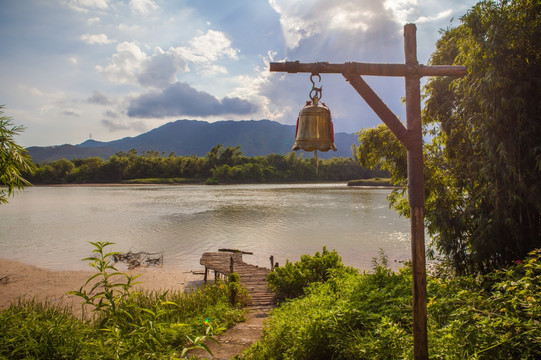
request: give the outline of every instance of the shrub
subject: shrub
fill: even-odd
[[[387,259],[383,256],[375,261],[373,272],[359,274],[345,273],[328,279],[325,283],[315,282],[304,289],[305,295],[284,303],[272,313],[263,331],[263,339],[244,352],[242,358],[250,359],[413,359],[411,266],[407,266],[394,273],[386,265]],[[541,250],[536,250],[526,259],[505,270],[492,273],[486,276],[428,277],[428,320],[429,354],[431,359],[541,359],[541,306],[538,293],[541,286]]]
[[[251,302],[251,297],[249,291],[240,282],[240,277],[238,273],[230,273],[228,276],[228,289],[230,302],[232,306],[248,306]]]
[[[345,272],[354,273],[354,269],[343,264],[341,258],[335,250],[329,252],[324,245],[321,255],[318,251],[314,256],[306,255],[301,256],[300,261],[292,263],[287,260],[285,266],[275,268],[272,272],[268,274],[267,279],[269,286],[276,294],[278,299],[294,298],[304,294],[304,289],[309,285],[316,282],[324,282],[334,276],[337,276]]]

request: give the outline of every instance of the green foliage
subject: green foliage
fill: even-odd
[[[500,1],[481,1],[461,18],[461,25],[444,30],[431,60],[433,65],[448,64],[466,65],[469,74],[461,79],[438,77],[430,78],[424,89],[425,105],[423,111],[424,128],[431,141],[425,145],[425,211],[427,228],[433,240],[434,249],[444,255],[459,273],[485,273],[509,265],[532,250],[541,247],[541,117],[541,44],[541,3],[535,0]],[[366,166],[378,164],[391,172],[394,184],[405,186],[407,179],[405,152],[387,129],[379,127],[362,132],[360,138],[359,157]],[[394,192],[391,198],[394,207],[403,215],[408,215],[405,188]]]
[[[89,278],[81,287],[78,291],[69,291],[70,294],[80,297],[84,300],[82,315],[84,319],[85,306],[90,305],[93,311],[98,313],[101,320],[101,325],[112,320],[114,324],[119,313],[118,306],[123,303],[133,295],[130,292],[132,287],[136,284],[134,280],[138,278],[118,271],[115,267],[111,265],[110,257],[120,253],[114,252],[104,253],[104,249],[113,243],[107,242],[89,242],[96,248],[93,250],[94,256],[82,260],[89,261],[89,265],[97,271],[94,275]],[[92,287],[89,291],[85,290],[88,284]],[[122,278],[119,281],[118,277]]]
[[[98,330],[90,327],[82,321],[75,318],[67,308],[60,307],[49,302],[41,303],[34,300],[21,300],[0,313],[0,358],[5,359],[77,359],[98,357],[97,351],[85,346],[85,342],[90,341],[94,335],[97,339],[100,335]]]
[[[314,283],[307,288],[305,296],[288,301],[273,311],[264,329],[263,339],[246,351],[241,358],[252,359],[413,359],[411,267],[405,267],[394,273],[386,266],[387,260],[383,255],[374,261],[374,270],[370,273],[344,273],[323,283]],[[541,355],[541,307],[538,294],[541,283],[541,250],[535,250],[524,260],[505,269],[483,276],[468,276],[448,277],[441,275],[428,277],[428,308],[429,354],[432,359],[538,359]]]
[[[206,184],[233,183],[279,182],[302,181],[341,181],[378,176],[384,176],[385,172],[378,169],[368,170],[362,167],[353,159],[336,158],[320,161],[319,172],[315,175],[315,159],[304,159],[293,153],[286,155],[273,154],[249,158],[242,155],[239,147],[216,145],[205,157],[187,156],[177,156],[173,153],[166,156],[157,152],[145,152],[139,155],[134,149],[127,153],[121,152],[105,160],[99,158],[77,159],[70,161],[63,159],[39,165],[34,174],[26,174],[32,182],[42,184],[91,183],[118,183],[153,184],[200,183],[206,180]]]
[[[338,276],[344,273],[355,273],[354,269],[343,264],[341,258],[335,250],[329,252],[324,245],[321,255],[318,251],[314,256],[306,255],[301,256],[300,262],[291,263],[288,259],[283,267],[277,267],[267,275],[267,281],[270,288],[276,292],[277,298],[282,299],[294,298],[303,295],[307,287],[313,283],[325,282],[333,277]]]
[[[4,105],[0,105],[0,197],[0,204],[7,203],[8,197],[13,196],[16,190],[21,190],[26,186],[31,186],[30,182],[24,178],[25,174],[31,174],[35,166],[31,161],[30,157],[24,148],[14,142],[14,137],[25,129],[21,126],[14,126],[11,121],[11,118],[3,115],[3,111]]]
[[[97,272],[87,280],[80,290],[71,293],[84,299],[83,306],[90,305],[93,311],[98,313],[96,320],[96,326],[104,332],[105,339],[99,342],[101,351],[107,351],[114,354],[114,358],[125,358],[134,354],[144,354],[148,358],[153,358],[165,353],[172,356],[176,353],[178,348],[202,348],[208,350],[203,341],[210,337],[212,328],[207,318],[204,323],[207,328],[204,336],[191,337],[185,329],[201,331],[200,327],[194,329],[187,323],[180,322],[187,319],[178,315],[185,314],[185,303],[174,301],[178,295],[172,297],[166,292],[162,294],[151,293],[144,297],[140,294],[132,291],[135,277],[118,271],[110,263],[109,257],[118,253],[113,252],[105,253],[104,249],[113,243],[103,242],[90,243],[96,247],[93,251],[95,257],[85,258]],[[217,304],[216,300],[205,298],[196,300],[204,301],[205,306]],[[217,287],[218,294],[217,299],[224,299],[226,295],[222,288]],[[88,285],[92,288],[88,291],[84,288]],[[182,350],[182,355],[187,352]]]
[[[97,272],[79,290],[71,293],[83,298],[84,304],[92,309],[91,317],[83,315],[83,319],[77,319],[68,308],[62,308],[47,303],[43,304],[32,301],[15,304],[0,313],[0,358],[13,359],[169,359],[187,358],[190,349],[201,349],[209,351],[206,342],[212,339],[213,333],[219,333],[243,319],[243,309],[229,305],[229,292],[226,284],[218,283],[187,292],[134,292],[134,277],[117,271],[109,262],[108,258],[113,252],[106,253],[105,249],[111,243],[95,242],[94,257],[86,259]]]
[[[513,266],[482,276],[465,276],[448,279],[433,279],[429,284],[429,299],[428,303],[429,321],[429,343],[433,344],[432,358],[445,359],[451,358],[508,359],[538,359],[541,355],[541,305],[539,301],[539,290],[541,286],[541,250],[535,250],[523,261],[518,261]]]
[[[232,306],[241,306],[241,307],[249,305],[251,302],[251,297],[249,292],[244,285],[240,284],[240,277],[238,273],[230,273],[228,276],[228,290],[229,294],[230,302]]]

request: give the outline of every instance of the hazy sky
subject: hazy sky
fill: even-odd
[[[417,24],[418,59],[423,64],[427,63],[439,36],[438,29],[459,25],[459,19],[477,2],[473,0],[125,0],[0,0],[0,32],[2,54],[0,58],[0,104],[6,105],[5,114],[13,118],[15,124],[26,126],[26,131],[15,140],[22,146],[40,145],[78,144],[89,138],[105,141],[136,135],[176,119],[225,120],[250,120],[269,119],[293,125],[312,88],[308,74],[269,73],[269,61],[297,60],[304,62],[328,61],[338,63],[349,61],[403,63],[403,24]],[[354,132],[381,122],[341,75],[322,73],[323,99],[331,110],[336,131]],[[404,82],[402,78],[365,77],[367,81],[397,115],[404,119]]]

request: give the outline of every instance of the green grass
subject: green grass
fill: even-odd
[[[110,263],[109,257],[114,253],[104,251],[111,243],[95,242],[94,257],[86,258],[97,272],[80,288],[69,293],[82,297],[84,310],[82,317],[76,317],[71,308],[63,307],[46,302],[21,301],[0,312],[0,359],[184,359],[188,349],[199,348],[209,351],[205,342],[235,324],[244,320],[245,309],[230,303],[231,294],[227,285],[219,282],[188,291],[157,291],[135,292],[133,288],[136,278],[116,270]]]
[[[390,178],[374,178],[370,179],[361,179],[348,181],[347,184],[349,186],[365,186],[369,187],[380,186],[393,186]]]
[[[247,359],[413,359],[412,280],[411,267],[407,266],[395,273],[388,269],[385,256],[376,261],[372,272],[356,274],[343,272],[329,278],[324,282],[316,281],[304,288],[305,295],[286,302],[272,312],[263,331],[263,339],[246,351],[240,358]],[[428,277],[428,334],[429,354],[431,359],[541,359],[541,302],[538,297],[541,286],[541,249],[531,253],[530,257],[508,268],[485,276],[456,276],[437,274]]]

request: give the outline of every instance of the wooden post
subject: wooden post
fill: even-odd
[[[413,272],[413,299],[414,339],[414,359],[428,359],[427,324],[426,293],[426,276],[424,230],[424,171],[421,117],[420,74],[417,70],[418,66],[416,46],[416,26],[408,23],[404,28],[404,47],[406,64],[410,70],[406,76],[406,112],[407,128],[412,137],[410,145],[407,149],[408,177],[408,200],[410,207],[412,264]]]
[[[416,25],[407,23],[404,27],[404,40],[405,64],[376,64],[352,62],[341,64],[330,64],[325,62],[309,63],[292,62],[278,63],[270,63],[270,71],[294,73],[341,73],[352,86],[389,128],[407,150],[408,172],[408,200],[410,207],[413,286],[414,358],[423,360],[428,359],[426,292],[426,273],[424,235],[424,170],[421,113],[420,78],[424,76],[448,76],[461,77],[467,75],[466,67],[451,65],[430,66],[418,65],[416,43]],[[406,128],[397,118],[362,78],[361,75],[378,76],[405,76],[406,98]]]
[[[233,273],[234,271],[234,261],[232,255],[230,258],[230,273]]]
[[[207,281],[207,277],[208,269],[205,265],[204,280],[205,284]]]

